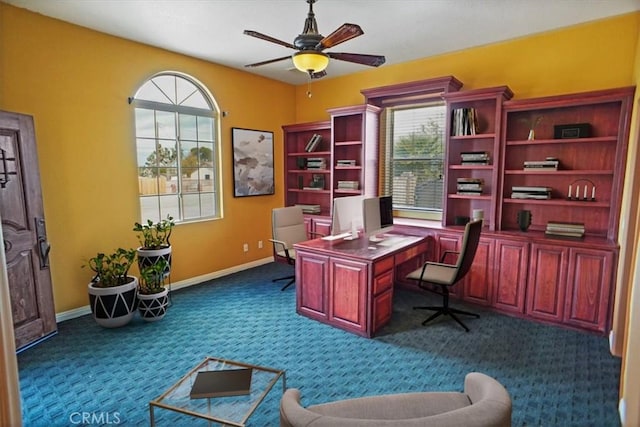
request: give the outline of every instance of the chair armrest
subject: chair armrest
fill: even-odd
[[[277,245],[283,246],[282,247],[282,248],[289,263],[293,263],[293,258],[291,257],[289,253],[289,249],[287,243],[283,241],[274,239],[268,239],[274,244],[274,248],[276,253],[281,252],[278,249]]]
[[[326,234],[315,232],[309,231],[309,234],[316,236],[323,237],[327,236],[326,235]]]
[[[447,255],[452,254],[458,254],[459,256],[460,252],[459,251],[447,250],[442,254],[440,261],[440,263],[443,263]]]
[[[275,244],[273,245],[281,245],[283,250],[287,250],[288,248],[287,243],[283,241],[274,239],[270,239],[268,240]]]

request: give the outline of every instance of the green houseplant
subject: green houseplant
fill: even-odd
[[[162,319],[166,313],[168,305],[168,291],[164,284],[165,277],[164,272],[166,268],[167,261],[161,257],[156,263],[145,267],[141,270],[138,288],[138,310],[142,318],[146,321],[156,321]]]
[[[128,275],[129,270],[136,258],[136,250],[119,248],[110,254],[98,253],[87,261],[83,267],[88,266],[95,274],[88,285],[88,291],[91,309],[94,318],[99,325],[109,328],[124,326],[134,317],[137,301],[138,278]]]
[[[166,277],[170,274],[172,251],[170,240],[171,234],[175,223],[172,216],[168,215],[165,219],[155,222],[148,220],[144,223],[135,222],[133,230],[138,233],[138,239],[141,246],[137,248],[138,262],[139,269],[141,272],[147,267],[156,263],[161,259],[166,261],[165,265],[164,276]]]

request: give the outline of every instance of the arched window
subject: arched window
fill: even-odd
[[[157,221],[170,215],[177,221],[185,221],[221,217],[219,165],[218,110],[212,97],[203,85],[192,78],[178,73],[160,73],[145,82],[129,101],[135,108],[136,145],[141,221],[151,220]]]

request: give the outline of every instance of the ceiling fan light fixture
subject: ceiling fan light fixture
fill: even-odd
[[[294,65],[299,71],[307,73],[317,73],[325,70],[329,63],[329,56],[323,53],[316,51],[301,51],[292,55],[292,60]]]

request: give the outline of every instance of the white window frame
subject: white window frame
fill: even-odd
[[[129,101],[134,108],[135,120],[138,114],[153,114],[153,134],[140,135],[140,124],[136,122],[136,165],[137,163],[140,209],[140,220],[145,222],[149,219],[157,221],[170,215],[178,222],[190,222],[222,218],[221,182],[219,111],[214,98],[205,86],[192,77],[180,72],[168,71],[153,75],[140,86],[135,94]],[[143,88],[149,89],[149,84],[153,84],[164,94],[163,90],[153,80],[159,78],[172,77],[176,79],[176,93],[165,95],[167,102],[145,99]],[[173,144],[171,148],[171,156],[175,156],[175,161],[167,167],[149,166],[150,157],[143,157],[149,150],[149,143],[155,146],[156,159],[162,157],[158,154],[160,147]],[[174,136],[160,135],[158,116],[163,115],[165,119],[170,116],[165,113],[174,114],[173,124]],[[192,150],[195,144],[197,154],[197,166],[189,167],[190,175],[186,176],[183,154],[183,150],[190,146]],[[190,136],[182,138],[180,118],[196,119],[196,124],[188,127]],[[141,182],[149,171],[155,169],[156,183],[151,182],[151,190],[144,189]],[[160,169],[170,169],[175,172],[173,178],[177,182],[169,184],[160,178]],[[190,95],[178,94],[178,79],[182,88],[192,85],[193,89]],[[207,139],[201,140],[198,134],[201,130],[198,123],[201,119],[205,124]],[[195,95],[198,100],[198,107],[183,105],[179,97],[188,104],[188,99]],[[207,163],[201,166],[200,150],[212,150],[207,155]]]

